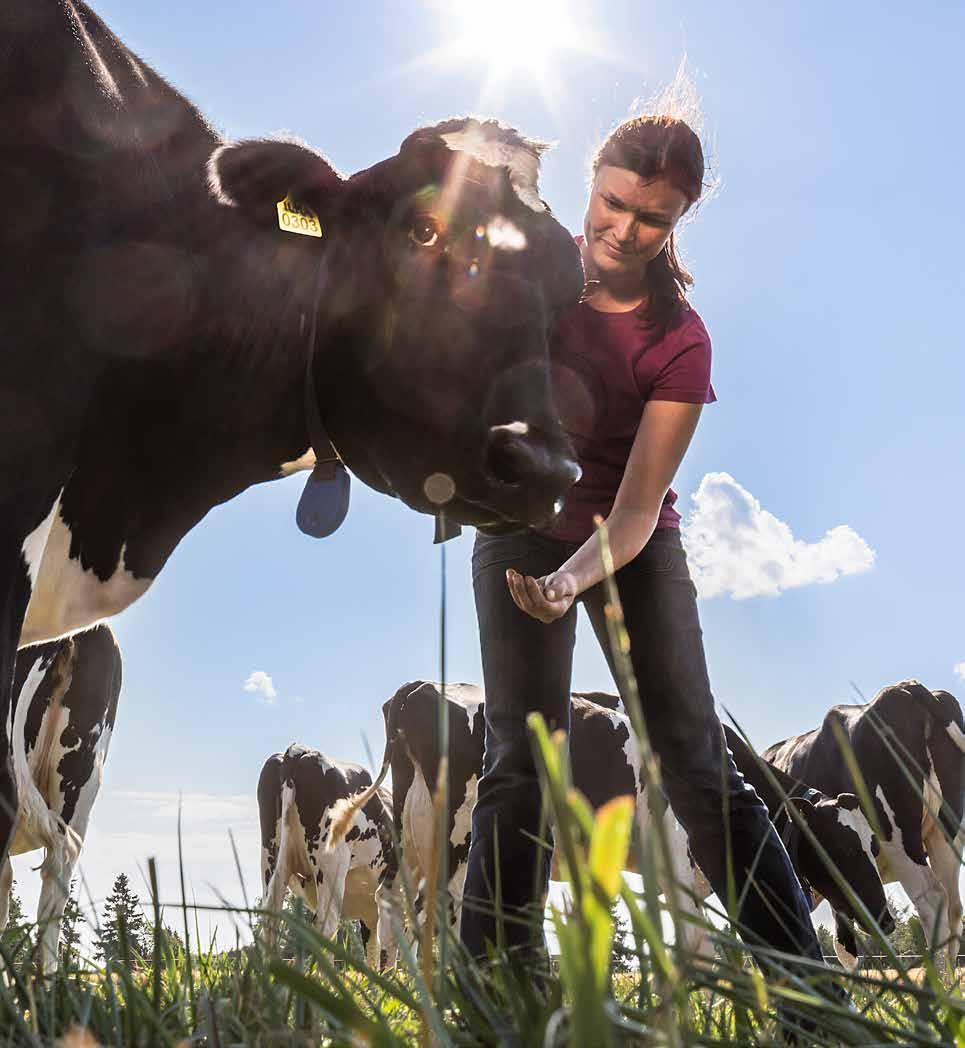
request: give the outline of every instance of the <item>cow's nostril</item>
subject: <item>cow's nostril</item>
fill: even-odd
[[[511,426],[492,426],[484,454],[484,466],[490,477],[498,484],[505,487],[520,487],[525,485],[541,495],[554,499],[564,494],[580,476],[580,467],[565,453],[553,449],[539,433],[533,433],[526,424],[518,423]]]
[[[485,466],[491,476],[502,485],[517,486],[525,482],[533,472],[536,465],[535,457],[523,439],[504,429],[500,429],[492,435],[486,450]]]

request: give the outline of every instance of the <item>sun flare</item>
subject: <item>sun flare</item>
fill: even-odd
[[[552,105],[559,92],[559,83],[567,61],[577,54],[603,55],[605,49],[583,8],[578,18],[566,0],[429,0],[447,42],[429,57],[431,64],[452,68],[479,69],[484,75],[481,104],[499,101],[496,96],[511,83],[526,80],[534,82],[546,101]]]

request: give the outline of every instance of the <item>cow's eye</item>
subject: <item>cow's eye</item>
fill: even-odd
[[[432,247],[438,242],[440,234],[439,222],[431,216],[420,216],[414,220],[409,232],[409,239],[419,247]]]

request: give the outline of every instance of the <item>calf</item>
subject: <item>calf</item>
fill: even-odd
[[[830,798],[818,790],[804,785],[754,753],[737,732],[725,725],[724,730],[728,747],[741,774],[763,800],[776,827],[781,835],[802,885],[811,896],[812,908],[827,898],[836,916],[849,922],[857,920],[870,931],[870,927],[830,871],[835,867],[884,934],[894,931],[894,920],[888,906],[876,860],[880,853],[880,843],[859,806],[858,798],[852,793],[842,793]],[[794,806],[830,860],[830,867],[786,811],[790,803]],[[845,942],[836,941],[836,953],[846,966],[855,967],[858,951],[853,937]]]
[[[867,704],[835,706],[828,712],[821,727],[777,743],[763,752],[766,759],[798,781],[831,793],[859,789],[843,756],[842,743],[849,747],[871,801],[880,831],[880,852],[876,859],[883,882],[899,882],[918,911],[930,949],[946,948],[954,966],[961,932],[962,906],[959,885],[963,839],[963,789],[965,785],[965,723],[960,705],[948,691],[932,692],[913,679],[883,689]],[[837,938],[851,954],[854,937],[848,918],[837,912]]]
[[[43,847],[46,855],[40,867],[42,885],[37,918],[40,929],[41,968],[45,972],[56,970],[62,918],[72,876],[80,853],[92,808],[100,787],[114,725],[122,677],[121,655],[110,627],[103,624],[75,636],[22,649],[17,656],[10,733],[19,804],[10,854],[17,855]],[[0,867],[0,929],[7,923],[13,870],[8,855]]]
[[[281,910],[287,888],[292,888],[313,912],[315,925],[324,936],[334,938],[340,919],[359,919],[369,964],[373,967],[382,963],[392,943],[389,921],[380,922],[376,896],[382,881],[394,881],[396,870],[391,831],[391,791],[381,787],[357,813],[341,843],[329,851],[324,846],[335,804],[372,785],[370,773],[357,765],[336,761],[315,750],[294,743],[284,752],[271,755],[261,771],[257,791],[261,831],[261,864],[264,893],[263,908],[276,915]],[[266,923],[266,941],[274,942],[276,921],[269,917]]]

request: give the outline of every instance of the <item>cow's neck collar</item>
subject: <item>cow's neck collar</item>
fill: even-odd
[[[326,537],[338,529],[348,512],[350,489],[348,472],[321,419],[314,369],[318,311],[327,273],[327,266],[324,257],[320,263],[312,305],[304,384],[305,419],[310,442],[315,454],[315,464],[308,479],[296,512],[296,522],[304,533],[316,538]]]

